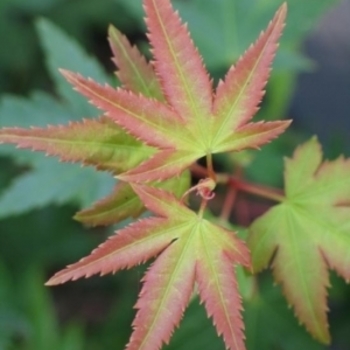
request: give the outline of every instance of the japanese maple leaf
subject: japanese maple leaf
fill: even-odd
[[[283,28],[286,11],[286,4],[282,5],[267,28],[257,41],[229,71],[214,93],[207,72],[203,66],[201,58],[189,36],[186,26],[182,24],[178,15],[172,8],[169,0],[144,0],[144,5],[154,59],[153,64],[155,71],[141,58],[136,50],[125,56],[121,55],[115,62],[121,66],[120,78],[127,82],[124,89],[115,89],[107,85],[103,86],[72,72],[62,71],[67,80],[73,84],[76,90],[83,94],[109,117],[132,135],[146,144],[157,148],[158,152],[135,168],[119,175],[120,179],[130,182],[141,182],[168,178],[180,173],[198,159],[207,155],[209,161],[212,154],[258,147],[276,137],[289,125],[291,121],[257,122],[249,122],[255,113],[262,98],[279,37]],[[134,59],[143,70],[145,79],[128,79],[124,65],[132,72],[133,68],[130,63]],[[120,45],[125,46],[125,38],[115,31],[111,30],[110,39],[116,51]],[[142,95],[133,93],[135,86],[142,87]],[[156,101],[149,96],[158,96]]]
[[[317,140],[313,138],[295,151],[292,159],[287,159],[285,163],[285,198],[282,203],[272,208],[264,215],[255,221],[251,228],[251,234],[248,241],[252,256],[253,269],[256,273],[268,266],[272,258],[272,266],[276,280],[281,283],[288,302],[293,305],[297,316],[313,336],[325,344],[330,342],[327,320],[327,293],[326,289],[329,284],[328,268],[333,269],[348,281],[350,277],[349,261],[350,241],[350,160],[341,157],[336,160],[322,162],[322,154],[320,146]]]
[[[164,342],[168,342],[174,329],[180,322],[183,312],[191,297],[196,281],[199,294],[219,333],[222,334],[227,347],[234,350],[244,349],[243,324],[240,313],[242,307],[238,292],[234,269],[234,264],[250,265],[249,253],[244,243],[231,232],[206,220],[189,209],[168,192],[147,186],[133,185],[135,191],[148,208],[159,216],[141,220],[119,231],[106,242],[80,261],[59,272],[48,281],[46,285],[54,285],[99,273],[102,275],[142,263],[154,256],[158,256],[144,277],[144,283],[136,307],[138,311],[133,324],[134,332],[126,349],[151,350],[159,349]]]

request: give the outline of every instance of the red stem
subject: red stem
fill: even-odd
[[[261,197],[275,201],[280,202],[284,200],[284,195],[283,191],[276,188],[266,186],[258,185],[248,182],[236,177],[225,174],[217,174],[216,179],[217,183],[227,184],[231,187],[233,187],[237,190],[252,194]],[[196,164],[192,164],[191,171],[194,176],[199,177],[208,177],[208,170],[200,165]]]
[[[225,182],[237,189],[237,190],[252,194],[261,197],[275,201],[280,202],[284,201],[284,196],[283,191],[282,191],[278,189],[266,186],[258,185],[244,181],[245,180],[238,179],[232,176],[227,177],[229,178]]]
[[[210,152],[206,157],[207,169],[209,177],[216,182],[216,174],[214,170],[213,163],[212,155]]]
[[[202,218],[205,210],[207,206],[208,200],[207,200],[203,198],[202,199],[201,204],[198,212],[198,216],[201,218]]]
[[[236,200],[237,194],[237,189],[231,186],[228,189],[227,195],[226,195],[224,203],[221,211],[220,218],[221,219],[224,221],[229,221],[229,218],[231,214],[232,209]]]

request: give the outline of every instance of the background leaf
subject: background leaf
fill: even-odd
[[[78,165],[58,163],[58,160],[45,158],[40,164],[36,164],[36,169],[28,172],[15,179],[9,187],[3,192],[0,198],[0,218],[24,212],[34,208],[42,207],[49,204],[60,204],[72,202],[81,206],[86,206],[95,200],[109,193],[111,185],[114,181],[110,175],[106,173],[97,173],[94,168],[83,169]]]
[[[37,22],[37,29],[41,42],[43,48],[45,52],[47,67],[54,82],[58,93],[70,106],[72,110],[77,113],[80,117],[96,116],[96,109],[92,106],[83,98],[73,91],[71,87],[58,70],[59,68],[72,70],[88,76],[101,83],[107,83],[109,79],[104,70],[96,59],[90,56],[72,39],[53,24],[43,18]]]

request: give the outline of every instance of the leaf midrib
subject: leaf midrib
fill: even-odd
[[[118,36],[113,33],[112,34],[116,41],[120,50],[122,51],[123,55],[126,59],[129,64],[136,75],[137,76],[137,80],[141,82],[142,88],[147,94],[149,97],[153,97],[152,92],[152,91],[149,87],[153,82],[153,78],[151,82],[145,82],[145,81],[137,66],[136,66],[123,45],[120,44],[120,41]]]
[[[74,77],[73,80],[78,87],[83,90],[87,90],[90,94],[96,98],[101,100],[117,109],[123,111],[126,115],[130,115],[137,120],[144,122],[147,126],[151,127],[155,133],[157,133],[159,137],[164,138],[164,142],[169,142],[169,138],[171,138],[172,134],[169,134],[169,127],[171,127],[174,125],[168,125],[168,128],[162,128],[160,124],[154,122],[150,119],[146,118],[143,114],[137,114],[119,104],[114,103],[112,100],[99,93],[94,89],[90,88],[89,86],[84,84],[78,79]],[[104,89],[103,85],[98,87]],[[105,114],[109,115],[112,114],[108,112]],[[108,88],[114,90],[109,85]],[[176,119],[174,119],[174,123],[176,124]],[[156,101],[160,104],[162,102]],[[103,107],[99,109],[104,109]]]
[[[288,236],[292,239],[293,255],[295,258],[297,265],[298,272],[301,279],[303,294],[307,296],[306,298],[307,302],[306,305],[309,311],[308,314],[311,314],[312,320],[312,324],[316,327],[318,335],[322,338],[323,333],[321,327],[320,329],[319,323],[315,314],[311,301],[312,298],[309,293],[309,289],[305,280],[303,272],[302,264],[298,258],[299,256],[297,246],[299,245],[296,243],[300,242],[300,238],[297,238],[297,229],[293,229],[294,226],[295,228],[296,218],[292,218],[291,215],[292,211],[288,210],[286,215],[287,225],[289,229],[289,233]],[[307,320],[302,321],[307,325]],[[305,236],[304,239],[308,239]]]
[[[176,57],[177,57],[175,53],[166,31],[163,23],[162,18],[159,13],[157,5],[156,5],[154,0],[152,0],[153,5],[158,21],[160,25],[167,44],[171,54],[173,58],[173,62],[175,63],[176,70],[178,73],[182,82],[182,85],[190,101],[190,105],[193,112],[196,120],[200,120],[198,118],[200,114],[194,101],[194,97],[193,97],[186,80],[183,74],[183,72]],[[201,123],[197,123],[197,127],[199,127],[199,131],[201,135],[199,139],[203,145],[204,147],[203,140],[205,139]]]
[[[108,142],[96,142],[80,141],[82,140],[76,141],[71,141],[58,138],[54,138],[34,136],[20,136],[9,134],[8,135],[4,134],[5,135],[0,135],[0,139],[2,136],[10,138],[18,138],[21,140],[28,140],[39,141],[49,143],[56,143],[81,146],[82,145],[88,147],[94,146],[94,145],[112,148],[118,147],[118,149],[122,148],[125,149],[129,149],[133,151],[137,149],[139,151],[143,151],[141,152],[146,153],[152,148],[147,149],[148,146],[141,144],[139,146],[135,145],[136,146],[127,145],[124,143],[120,143],[115,144]]]
[[[205,238],[204,235],[201,235],[202,240],[204,249],[204,253],[206,254],[209,265],[212,272],[212,276],[214,276],[214,277],[216,288],[219,293],[221,304],[223,307],[225,311],[225,316],[227,324],[229,324],[230,332],[234,340],[235,347],[233,348],[238,349],[237,341],[235,335],[234,328],[230,320],[229,313],[227,309],[226,304],[224,300],[225,299],[222,293],[222,291],[220,287],[219,279],[216,273],[216,270],[211,262],[212,261],[208,246]]]
[[[53,277],[53,280],[59,279],[61,280],[66,274],[71,275],[81,270],[85,270],[99,262],[110,259],[112,256],[129,249],[132,248],[137,245],[144,245],[144,242],[146,242],[162,235],[169,234],[170,237],[173,231],[177,231],[181,228],[189,224],[185,223],[181,225],[176,226],[172,229],[167,229],[167,233],[161,232],[159,232],[155,234],[147,236],[143,239],[137,240],[130,244],[114,251],[108,254],[106,254],[101,257],[97,259],[92,260],[91,262],[82,266],[76,268],[76,269],[68,271],[64,274],[60,275],[62,276]]]
[[[156,323],[160,313],[163,308],[163,305],[168,298],[168,295],[173,284],[173,281],[177,275],[177,272],[179,268],[179,266],[182,266],[184,258],[185,258],[186,254],[185,254],[191,246],[191,243],[197,231],[197,226],[198,225],[194,224],[191,230],[187,235],[187,239],[182,250],[176,265],[175,269],[171,275],[169,282],[166,287],[166,289],[161,300],[161,302],[154,318],[153,319],[152,323],[148,329],[148,331],[142,342],[139,347],[139,350],[141,350],[143,346],[146,342],[152,331]],[[185,222],[185,226],[187,226],[190,224],[187,222]]]

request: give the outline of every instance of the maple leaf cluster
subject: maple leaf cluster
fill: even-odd
[[[160,349],[163,343],[167,343],[179,322],[196,286],[200,297],[219,334],[223,336],[227,349],[245,350],[241,303],[234,268],[238,264],[257,272],[267,266],[273,256],[276,279],[281,282],[288,300],[294,307],[297,315],[315,337],[324,342],[329,342],[326,313],[327,264],[346,278],[350,278],[347,259],[348,202],[350,193],[344,186],[349,183],[349,162],[342,159],[321,165],[321,152],[316,139],[300,147],[291,160],[286,161],[286,194],[279,203],[254,223],[248,241],[249,247],[232,232],[203,218],[205,207],[212,194],[217,180],[212,161],[213,154],[259,147],[275,138],[287,128],[291,121],[251,122],[262,98],[272,62],[285,21],[286,5],[282,5],[266,29],[219,83],[215,90],[187,30],[168,0],[144,0],[149,39],[152,47],[153,61],[148,62],[115,27],[109,27],[109,39],[122,88],[101,85],[76,73],[60,70],[68,81],[95,106],[103,111],[100,117],[64,125],[30,129],[6,128],[0,130],[0,143],[15,143],[20,147],[45,152],[66,162],[81,162],[109,172],[119,180],[111,194],[91,207],[76,214],[75,219],[89,225],[110,225],[130,217],[137,218],[146,208],[156,216],[144,218],[120,230],[86,257],[56,274],[46,284],[54,285],[96,274],[106,274],[134,266],[156,257],[143,280],[143,287],[136,305],[138,310],[133,325],[134,330],[126,349]],[[190,189],[190,169],[203,156],[207,161],[207,179]],[[202,197],[202,203],[198,213],[187,208],[185,196],[195,188]],[[330,174],[339,174],[339,186],[334,186]]]

